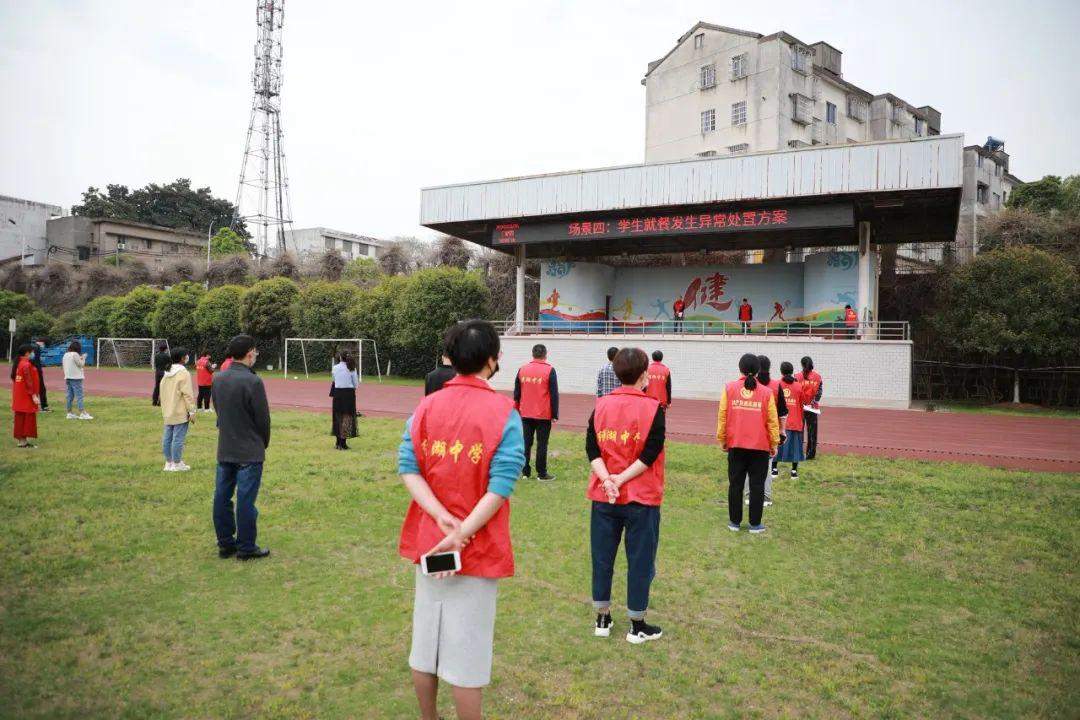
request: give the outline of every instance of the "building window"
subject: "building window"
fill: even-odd
[[[981,204],[987,204],[988,200],[989,191],[988,186],[980,182],[977,186],[977,202]]]
[[[704,33],[699,33],[694,36],[694,48],[697,49],[703,48],[704,44]]]
[[[144,239],[144,245],[146,250],[151,250],[152,248],[152,240],[148,239]]]
[[[807,47],[796,45],[792,47],[791,67],[795,71],[805,75],[809,74],[811,66],[811,52]]]
[[[330,237],[324,237],[324,249],[331,250],[335,248],[335,239]]]
[[[749,147],[748,143],[742,143],[732,146],[728,146],[728,149],[731,154],[739,154],[744,153],[748,151]]]
[[[1001,176],[1002,172],[1002,166],[998,164],[995,163],[995,176]]]
[[[700,89],[707,89],[715,87],[716,83],[716,69],[714,63],[701,67],[700,72]]]
[[[991,205],[992,209],[996,210],[1000,209],[1001,203],[1001,196],[997,193],[993,193],[992,197],[993,200]]]
[[[127,248],[127,240],[126,236],[118,235],[116,242],[116,247],[118,251],[125,251]]]
[[[746,77],[748,73],[747,66],[748,57],[746,53],[733,57],[731,61],[731,80],[737,80]]]
[[[920,118],[916,117],[915,120],[915,135],[922,136],[924,132],[925,121]]]
[[[731,124],[734,126],[741,125],[745,125],[747,121],[747,110],[745,101],[740,101],[731,105]]]
[[[90,248],[86,246],[77,246],[78,261],[88,261],[90,257]]]
[[[716,128],[715,109],[709,109],[701,113],[701,130],[702,134],[714,131]]]
[[[806,96],[798,93],[791,94],[792,106],[792,121],[805,125],[809,125],[813,118],[813,101]]]
[[[836,124],[836,105],[830,102],[826,102],[826,122],[832,124]]]
[[[977,154],[977,162],[976,160],[977,167],[982,168],[983,166],[983,157],[981,154]]]
[[[705,158],[708,157],[713,157],[717,155],[716,150],[710,150],[697,153],[697,157]]]

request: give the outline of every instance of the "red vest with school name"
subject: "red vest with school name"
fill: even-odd
[[[510,399],[496,392],[483,380],[474,376],[457,376],[446,383],[440,391],[423,398],[412,418],[410,433],[420,472],[436,497],[449,512],[460,519],[466,518],[488,490],[491,460],[501,441],[504,428],[514,406]],[[508,499],[484,527],[480,529],[461,553],[462,575],[493,578],[508,577],[514,575],[514,562],[509,529],[510,504]],[[398,552],[415,563],[446,536],[434,520],[414,500],[409,507],[403,524]]]
[[[805,388],[798,380],[790,384],[781,379],[778,383],[788,409],[785,425],[786,430],[799,431],[803,430],[804,424],[804,416],[803,405],[805,401]]]
[[[740,321],[750,321],[752,318],[752,307],[748,304],[742,304],[739,308],[738,315]]]
[[[803,384],[806,394],[804,403],[813,407],[817,407],[819,403],[815,399],[822,381],[821,375],[812,369],[809,373],[805,372],[796,373],[795,378]]]
[[[670,375],[670,369],[661,362],[655,361],[649,365],[647,372],[648,374],[648,384],[645,390],[645,394],[657,400],[660,404],[666,408],[670,403],[670,398],[667,391],[667,382]]]
[[[623,471],[635,462],[641,454],[660,405],[657,401],[631,386],[620,386],[610,394],[597,400],[594,416],[594,427],[605,466],[612,475]],[[622,485],[616,503],[621,505],[633,502],[653,506],[660,506],[663,498],[665,454],[662,450],[655,462],[640,475]],[[594,501],[609,502],[598,476],[591,472],[587,497]]]
[[[518,374],[521,393],[517,408],[523,418],[538,419],[552,419],[550,388],[550,375],[553,367],[545,361],[534,359],[519,369]]]
[[[33,402],[33,396],[40,392],[40,385],[38,371],[29,358],[18,359],[15,376],[12,386],[11,399],[12,411],[26,413],[38,413],[39,407]]]
[[[768,427],[768,410],[770,402],[774,402],[774,391],[768,386],[758,382],[753,390],[747,390],[744,386],[744,380],[740,379],[726,384],[726,431],[725,444],[728,449],[736,448],[771,451]]]
[[[858,316],[855,310],[848,308],[845,311],[845,324],[849,327],[855,327],[858,323]]]

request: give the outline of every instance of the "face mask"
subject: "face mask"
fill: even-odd
[[[489,380],[492,378],[499,372],[500,368],[498,360],[497,360],[494,367],[491,372],[491,373],[488,378]]]

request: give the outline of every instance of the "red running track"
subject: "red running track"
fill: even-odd
[[[1080,472],[1080,419],[852,408],[824,407],[819,432],[819,444],[823,452],[871,456],[975,463],[987,466],[1039,471]],[[668,412],[669,437],[675,440],[705,444],[715,443],[716,402],[677,399]],[[286,380],[277,375],[264,376],[272,407],[285,407],[329,413],[329,379],[316,381]],[[357,393],[360,410],[370,416],[408,417],[422,396],[422,388],[365,382]],[[149,397],[153,386],[149,372],[89,369],[85,385],[91,407],[93,395]],[[593,396],[564,394],[560,401],[562,418],[556,428],[579,431],[585,429],[594,401]],[[46,368],[46,380],[55,409],[63,409],[63,380],[59,368]]]

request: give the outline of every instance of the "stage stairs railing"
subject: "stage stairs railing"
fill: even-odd
[[[849,325],[843,322],[819,323],[763,321],[687,321],[678,322],[674,320],[626,322],[615,320],[592,320],[551,322],[534,320],[518,323],[513,320],[498,320],[492,322],[503,335],[641,335],[719,337],[741,337],[810,338],[828,340],[881,340],[904,341],[910,340],[910,327],[907,321],[863,321]]]

